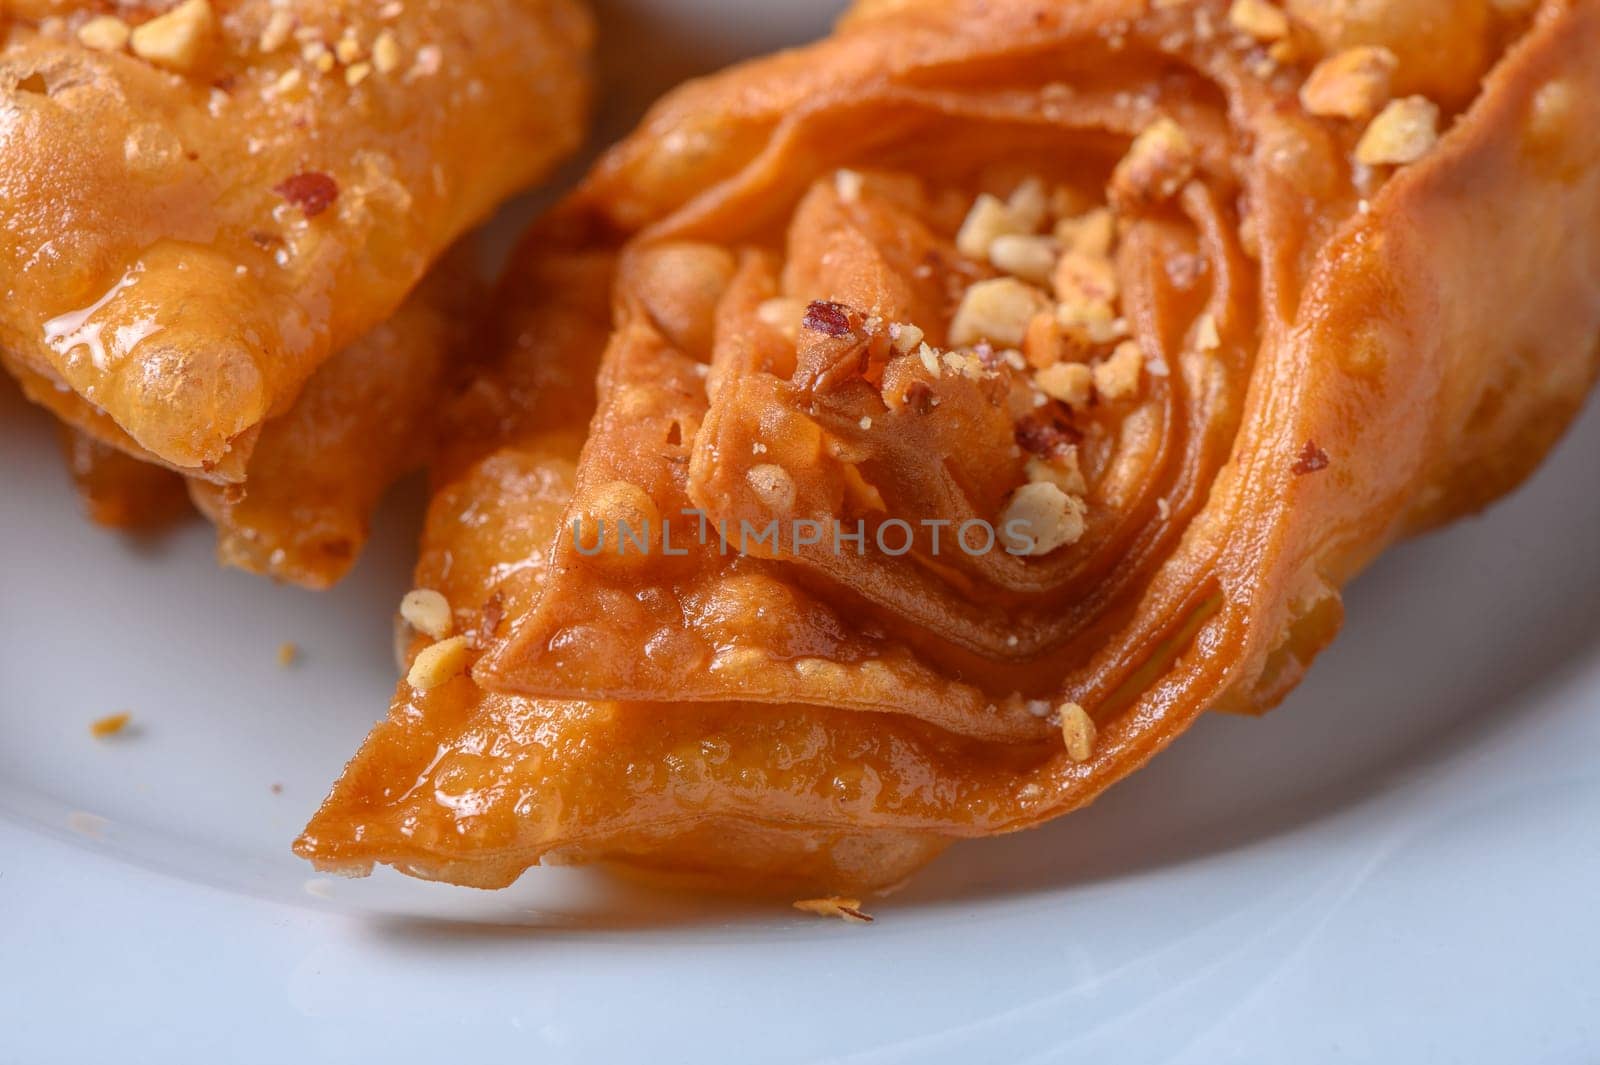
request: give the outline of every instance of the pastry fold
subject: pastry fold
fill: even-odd
[[[393,482],[424,465],[437,438],[436,421],[449,393],[465,379],[473,362],[473,317],[486,295],[464,247],[448,255],[389,320],[317,369],[290,410],[264,424],[240,484],[220,485],[135,458],[63,422],[64,443],[70,471],[89,517],[102,526],[152,532],[182,516],[193,505],[217,528],[219,562],[308,588],[327,589],[348,573],[369,536],[372,512]],[[46,390],[45,404],[63,398]]]
[[[829,40],[684,86],[597,166],[503,298],[521,303],[502,367],[476,386],[480,409],[440,477],[417,580],[450,600],[468,674],[416,671],[296,847],[320,866],[354,872],[385,862],[414,874],[495,887],[542,860],[607,860],[707,882],[844,891],[893,885],[952,839],[1020,830],[1079,807],[1150,759],[1207,709],[1262,713],[1290,691],[1342,622],[1339,587],[1395,540],[1484,506],[1531,472],[1584,401],[1600,363],[1600,3],[1189,3],[883,0],[858,5]],[[602,345],[595,412],[578,452],[582,384]],[[599,279],[572,264],[614,257],[607,316]]]
[[[241,482],[266,421],[285,414],[318,368],[390,318],[430,266],[459,235],[577,146],[585,118],[590,21],[574,0],[497,0],[468,4],[215,0],[150,3],[69,3],[62,0],[5,0],[0,9],[0,273],[8,282],[0,316],[0,349],[34,396],[60,393],[52,407],[80,429],[135,456],[221,485]]]

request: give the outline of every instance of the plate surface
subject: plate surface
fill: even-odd
[[[1533,483],[1487,516],[1392,553],[1349,591],[1347,629],[1301,690],[1266,720],[1210,718],[1089,811],[1033,833],[956,847],[860,928],[765,909],[646,894],[584,871],[535,869],[509,891],[489,895],[380,874],[367,881],[327,881],[288,854],[288,843],[387,702],[394,678],[388,617],[407,583],[421,498],[404,490],[382,517],[385,531],[346,586],[320,598],[213,567],[209,530],[196,524],[159,543],[121,540],[84,524],[70,495],[48,420],[0,387],[0,965],[0,1062],[477,1060],[697,1062],[1369,1061],[1566,1062],[1600,1057],[1600,835],[1600,493],[1600,410],[1592,409]],[[821,32],[834,5],[636,0],[602,5],[613,97],[603,128],[622,129],[661,82]],[[87,723],[123,708],[135,713],[134,733],[109,743],[90,740]],[[290,670],[275,660],[285,640],[304,649]],[[528,206],[501,221],[508,240]]]

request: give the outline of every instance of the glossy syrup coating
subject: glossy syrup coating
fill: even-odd
[[[220,484],[240,481],[262,423],[285,412],[317,367],[385,321],[454,238],[576,146],[586,113],[589,18],[572,0],[500,0],[486,3],[191,0],[181,4],[5,2],[0,11],[0,275],[6,278],[0,345],[26,376],[68,389],[78,403],[56,405],[86,431],[133,452]]]
[[[436,442],[436,423],[446,394],[469,370],[473,324],[484,295],[464,249],[449,255],[409,297],[392,318],[318,368],[290,410],[263,425],[240,484],[219,485],[138,459],[77,430],[64,429],[68,464],[90,517],[105,526],[151,530],[189,510],[188,500],[217,527],[220,562],[308,588],[328,588],[350,571],[369,535],[372,513],[384,492],[400,477],[422,466]],[[62,393],[47,389],[46,400],[59,399]]]
[[[539,859],[615,860],[726,883],[793,881],[796,891],[885,887],[950,839],[1021,829],[1082,806],[1156,754],[1208,708],[1261,713],[1289,692],[1340,627],[1340,586],[1395,540],[1488,504],[1532,470],[1585,399],[1600,364],[1600,75],[1592,61],[1600,2],[1553,2],[1481,27],[1490,61],[1481,91],[1465,104],[1437,101],[1438,126],[1418,125],[1418,106],[1359,120],[1309,114],[1299,90],[1326,54],[1280,49],[1264,29],[1230,23],[1233,4],[895,1],[862,5],[830,40],[683,87],[600,164],[565,211],[584,220],[570,247],[618,250],[609,336],[562,344],[558,365],[605,346],[587,442],[529,402],[541,392],[482,383],[481,434],[450,466],[434,508],[419,581],[438,581],[473,634],[474,668],[436,690],[402,694],[298,845],[321,866],[359,870],[381,861],[418,875],[495,886]],[[691,505],[712,516],[863,520],[1000,517],[1039,497],[1052,503],[1049,548],[1019,557],[936,556],[925,539],[906,555],[758,548],[740,556],[679,539],[687,553],[585,554],[569,531],[574,520],[668,517]],[[583,305],[547,273],[525,307]],[[540,365],[536,330],[516,331],[509,365]],[[1361,143],[1405,149],[1407,165],[1360,163]]]

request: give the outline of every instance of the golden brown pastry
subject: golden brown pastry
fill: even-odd
[[[156,531],[176,521],[190,510],[184,479],[170,470],[141,461],[65,423],[59,425],[62,449],[75,487],[88,517],[97,524],[110,528],[132,532]]]
[[[0,348],[31,393],[81,429],[134,455],[219,484],[241,481],[265,421],[285,413],[317,368],[388,319],[432,263],[457,236],[577,145],[586,106],[590,21],[576,0],[493,0],[471,3],[422,3],[207,0],[108,3],[2,0],[0,9],[0,272],[8,286],[0,317]]]
[[[1584,400],[1600,361],[1600,1],[1478,2],[882,0],[860,4],[830,40],[681,88],[601,163],[559,218],[577,254],[620,246],[594,420],[574,464],[570,414],[556,421],[503,381],[580,371],[603,341],[597,320],[555,335],[524,321],[499,377],[478,386],[500,415],[442,471],[417,582],[432,592],[397,701],[297,845],[321,867],[360,872],[375,863],[477,886],[504,885],[536,860],[606,860],[720,885],[777,884],[805,893],[891,886],[953,839],[1015,831],[1079,807],[1146,762],[1206,709],[1262,712],[1286,695],[1340,626],[1340,586],[1393,541],[1489,503],[1532,470]],[[549,242],[522,296],[532,320],[601,308]]]
[[[74,429],[66,429],[68,462],[90,518],[106,526],[149,530],[182,515],[186,497],[218,528],[220,562],[310,588],[327,588],[346,575],[368,537],[372,512],[389,485],[423,464],[435,439],[435,421],[444,396],[467,374],[472,360],[473,315],[482,303],[482,290],[464,247],[447,256],[391,319],[319,368],[288,412],[265,423],[240,484],[220,485],[143,462]]]

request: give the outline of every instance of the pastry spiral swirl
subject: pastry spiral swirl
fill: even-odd
[[[721,882],[756,880],[836,890],[893,884],[951,839],[1022,829],[1081,806],[1155,755],[1207,708],[1261,713],[1289,692],[1341,624],[1340,586],[1396,539],[1486,505],[1533,469],[1582,403],[1600,361],[1599,3],[1239,2],[884,0],[857,5],[831,39],[683,87],[604,160],[533,244],[500,378],[480,384],[456,462],[443,468],[418,583],[445,591],[469,634],[471,673],[399,699],[299,845],[317,863],[353,869],[384,861],[420,874],[492,886],[540,859],[610,860]],[[580,254],[615,266],[608,323],[586,276],[560,265]],[[582,370],[604,344],[595,415],[577,452]],[[529,320],[586,308],[589,323],[555,347]],[[563,418],[527,415],[539,374],[576,377],[541,394]]]

